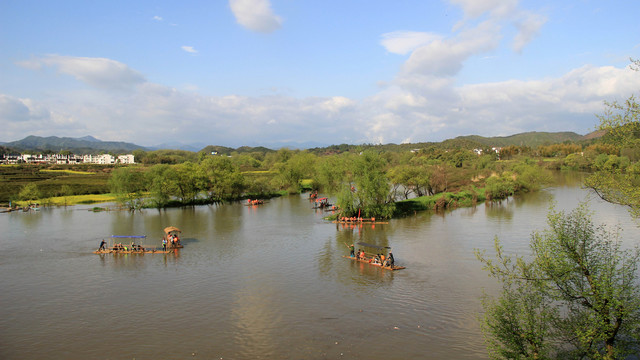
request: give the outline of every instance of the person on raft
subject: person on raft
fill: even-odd
[[[105,239],[103,239],[100,244],[98,251],[105,250],[106,250],[106,242],[103,240]]]
[[[390,252],[389,252],[387,260],[387,263],[389,267],[393,268],[394,264],[394,258],[392,253]]]

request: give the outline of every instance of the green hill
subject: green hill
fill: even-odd
[[[586,137],[573,132],[526,132],[503,137],[485,137],[474,135],[456,137],[454,140],[468,141],[473,143],[477,143],[485,146],[498,147],[511,146],[509,145],[536,147],[542,145],[547,145],[561,143],[566,141],[573,142],[578,142],[584,140]]]
[[[103,151],[117,153],[128,153],[139,149],[146,150],[144,147],[130,143],[123,142],[101,141],[95,138],[88,136],[82,138],[60,137],[53,136],[47,137],[41,137],[30,135],[21,140],[5,143],[5,146],[22,152],[27,151],[43,152],[48,151],[55,153],[63,151],[68,151],[79,154],[96,154]]]

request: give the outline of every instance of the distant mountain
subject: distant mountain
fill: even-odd
[[[215,152],[219,155],[229,155],[233,152],[242,153],[246,153],[257,152],[264,153],[273,152],[276,150],[269,149],[261,146],[257,147],[242,146],[236,149],[230,147],[209,145],[205,147],[200,151],[207,153],[207,154]]]
[[[372,146],[371,144],[351,145],[344,144],[327,146],[317,143],[275,143],[251,146],[242,146],[235,149],[231,147],[208,145],[201,143],[186,144],[182,143],[168,143],[150,147],[143,147],[132,143],[108,141],[102,141],[92,136],[85,136],[80,138],[60,137],[53,136],[47,137],[29,136],[21,140],[10,142],[0,143],[2,153],[33,151],[41,152],[46,151],[59,152],[65,150],[78,154],[95,154],[103,151],[117,153],[129,153],[138,149],[148,151],[164,149],[181,150],[196,152],[202,151],[209,153],[214,151],[220,154],[255,152],[267,153],[283,147],[307,149],[319,154],[341,152],[356,148]],[[388,144],[381,146],[388,151],[404,151],[432,146],[437,146],[445,148],[463,148],[472,149],[478,147],[502,147],[510,145],[536,147],[542,145],[561,143],[566,141],[575,142],[593,141],[603,135],[603,131],[596,131],[583,136],[573,132],[527,132],[501,137],[484,137],[476,135],[461,136],[438,143]]]
[[[127,153],[137,149],[146,150],[146,148],[132,143],[108,141],[102,141],[90,136],[86,136],[81,138],[61,137],[52,136],[48,137],[28,136],[21,140],[5,143],[4,146],[9,147],[18,151],[47,151],[58,152],[67,150],[77,154],[94,154],[103,151],[117,153]]]
[[[461,136],[446,141],[467,141],[480,144],[485,146],[498,147],[503,147],[512,145],[519,146],[523,146],[536,147],[542,145],[547,145],[561,143],[566,141],[577,142],[588,139],[587,137],[573,132],[526,132],[503,137],[484,137],[475,135],[465,136]]]
[[[202,143],[193,143],[187,144],[175,142],[171,143],[164,143],[148,147],[148,150],[182,150],[194,152],[198,152],[208,144]]]

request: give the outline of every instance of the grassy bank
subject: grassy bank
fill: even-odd
[[[26,206],[30,203],[37,202],[42,205],[49,206],[65,206],[87,204],[94,204],[112,202],[116,202],[116,197],[111,194],[88,194],[86,195],[82,195],[60,196],[40,199],[36,201],[18,201],[12,202],[13,205],[22,206]]]
[[[474,188],[467,190],[463,190],[455,193],[451,192],[442,193],[430,196],[424,196],[396,202],[394,217],[401,217],[413,214],[418,211],[431,210],[437,210],[452,209],[462,207],[470,207],[475,205],[479,202],[484,202],[486,199],[484,188]]]

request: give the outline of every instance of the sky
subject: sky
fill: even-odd
[[[629,58],[640,59],[640,1],[553,0],[401,0],[397,1],[369,0],[252,0],[166,1],[2,0],[0,4],[0,142],[16,141],[29,135],[69,137],[93,136],[103,141],[125,141],[144,146],[163,144],[190,144],[231,146],[304,147],[340,144],[437,142],[463,135],[505,136],[532,131],[572,131],[583,135],[595,130],[607,101],[623,101],[640,90],[640,72],[631,70]]]

